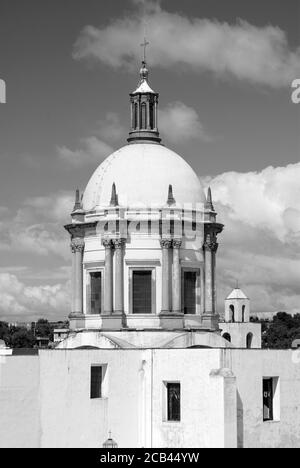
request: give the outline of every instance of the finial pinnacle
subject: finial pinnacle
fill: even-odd
[[[142,67],[140,71],[140,76],[141,82],[146,81],[148,81],[149,75],[149,71],[147,67],[146,53],[146,49],[149,44],[151,44],[146,40],[146,36],[144,39],[144,41],[141,45],[142,48],[143,46],[143,54]]]
[[[81,209],[82,202],[82,198],[80,196],[80,190],[78,189],[76,189],[75,202],[74,208],[73,211],[75,211]]]
[[[210,186],[208,189],[206,203],[206,209],[208,209],[212,211],[214,211],[214,208],[212,200],[212,192]]]
[[[147,46],[151,44],[147,41],[146,37],[144,37],[144,41],[141,45],[141,48],[142,46],[144,50],[143,51],[143,59],[142,64],[146,66],[147,60],[146,61],[146,56]]]
[[[176,204],[176,201],[173,194],[173,187],[170,183],[169,188],[168,194],[168,198],[167,202],[168,206],[171,206]]]
[[[113,182],[112,189],[110,204],[111,207],[117,207],[119,203],[118,201],[118,197],[116,189],[116,184],[114,183]]]

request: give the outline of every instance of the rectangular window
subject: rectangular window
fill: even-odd
[[[102,366],[92,366],[91,369],[90,391],[90,398],[93,399],[97,399],[102,398]]]
[[[102,306],[101,308],[102,302],[102,276],[101,272],[95,272],[90,274],[91,290],[90,306],[90,310],[92,315],[99,315],[101,314]]]
[[[152,271],[140,270],[142,271],[137,270],[133,272],[133,314],[152,314]]]
[[[192,315],[196,314],[196,303],[197,281],[197,272],[195,271],[185,271],[184,274],[184,314],[188,314]]]
[[[272,379],[263,379],[263,417],[264,421],[269,421],[273,420],[273,383]]]
[[[279,377],[275,377],[271,378],[263,378],[263,421],[280,421],[280,406],[279,383]]]
[[[168,383],[166,384],[167,392],[167,421],[180,421],[181,415],[181,401],[180,383]]]

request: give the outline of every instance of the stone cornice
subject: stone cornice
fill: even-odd
[[[73,224],[65,225],[64,227],[68,232],[71,236],[72,240],[74,238],[83,238],[85,235],[86,230],[89,229],[96,228],[98,222],[91,222],[93,223]]]
[[[212,234],[216,235],[222,232],[224,228],[224,225],[220,223],[210,222],[206,222],[208,223],[204,223],[205,230],[205,234]]]

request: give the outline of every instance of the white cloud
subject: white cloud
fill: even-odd
[[[233,172],[223,174],[213,179],[212,184],[216,201],[221,203],[224,207],[228,208],[228,215],[230,219],[238,220],[258,229],[263,229],[272,232],[274,236],[283,242],[290,242],[295,240],[300,241],[300,209],[299,205],[300,197],[300,162],[283,167],[269,167],[258,173],[254,172],[241,174]]]
[[[26,254],[46,256],[50,254],[67,259],[69,258],[68,239],[68,234],[63,230],[63,225],[68,223],[70,214],[72,210],[74,202],[74,195],[69,192],[62,192],[55,194],[50,194],[49,196],[29,198],[24,201],[22,206],[18,211],[16,215],[10,213],[4,222],[0,222],[0,250],[10,251],[14,253],[21,252]]]
[[[159,127],[162,134],[164,136],[172,143],[178,143],[192,139],[200,139],[206,141],[211,141],[205,130],[195,109],[184,104],[184,103],[177,101],[179,102],[170,103],[166,108],[159,111]]]
[[[267,312],[284,310],[290,312],[300,312],[300,214],[299,210],[300,194],[299,182],[300,178],[300,163],[282,167],[270,167],[260,172],[242,173],[226,173],[213,178],[210,182],[217,211],[219,212],[219,221],[225,223],[225,230],[219,237],[220,249],[218,254],[219,300],[219,310],[223,310],[223,300],[239,280],[242,288],[251,299],[252,303],[252,309],[256,312]]]
[[[57,284],[53,286],[43,285],[34,287],[25,285],[15,275],[8,273],[0,273],[0,312],[2,320],[12,321],[13,320],[29,320],[42,317],[50,319],[55,319],[59,317],[66,317],[69,309],[70,293],[70,287],[69,283],[61,284]]]
[[[115,68],[136,68],[136,64],[140,59],[141,50],[137,45],[144,34],[144,24],[147,23],[148,34],[151,44],[150,60],[152,65],[167,68],[178,66],[182,66],[198,72],[209,71],[221,78],[233,77],[237,79],[256,84],[266,85],[275,88],[289,86],[295,77],[299,76],[300,70],[300,48],[292,50],[289,45],[286,33],[278,27],[270,25],[259,27],[250,24],[242,20],[238,20],[236,24],[222,23],[216,20],[189,18],[178,13],[170,13],[162,9],[157,2],[135,2],[145,5],[145,14],[142,8],[124,18],[116,19],[106,26],[101,28],[86,26],[81,33],[74,47],[74,59],[89,59],[102,62]]]
[[[72,150],[65,146],[59,147],[57,149],[58,154],[61,160],[71,165],[78,167],[85,165],[92,165],[99,164],[108,156],[113,152],[113,148],[109,145],[103,141],[94,136],[92,136],[82,139],[81,140],[81,148],[76,150]]]

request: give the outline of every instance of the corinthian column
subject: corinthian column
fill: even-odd
[[[181,277],[180,254],[180,250],[182,243],[182,239],[173,240],[173,267],[172,302],[172,311],[175,313],[181,313],[182,309],[181,298]]]
[[[103,244],[105,248],[105,267],[104,290],[104,315],[111,315],[113,311],[113,262],[112,247],[113,247],[111,239],[104,239]]]
[[[71,244],[72,258],[72,314],[83,314],[83,259],[84,245],[84,241],[80,239],[81,240],[73,240]]]
[[[160,243],[161,243],[162,253],[162,308],[161,313],[170,313],[170,299],[169,301],[170,296],[169,283],[170,274],[169,255],[169,250],[172,244],[172,241],[168,239],[162,239]]]
[[[123,258],[125,239],[117,239],[113,241],[113,243],[115,250],[115,313],[120,315],[124,313],[124,277]]]
[[[215,256],[218,246],[215,238],[213,234],[207,234],[203,248],[204,248],[205,264],[205,299],[204,322],[206,321],[213,326],[216,320],[215,293]]]

